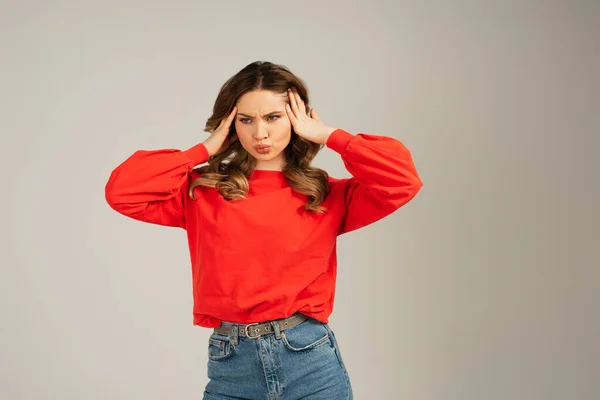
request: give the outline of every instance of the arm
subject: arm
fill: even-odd
[[[390,214],[411,200],[422,187],[422,183],[418,175],[409,150],[398,140],[390,137],[365,134],[353,135],[341,129],[335,129],[329,135],[326,141],[326,146],[340,154],[346,168],[351,174],[353,178],[345,179],[345,195],[346,213],[339,230],[338,235],[358,229],[377,221]]]
[[[204,144],[200,143],[184,151],[173,149],[151,150],[138,150],[113,170],[105,187],[105,198],[111,208],[124,215],[140,221],[161,225],[185,228],[184,198],[187,194],[188,176],[195,166],[208,160],[209,154]]]

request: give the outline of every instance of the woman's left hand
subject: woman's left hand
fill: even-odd
[[[306,111],[306,107],[300,96],[295,89],[288,89],[288,95],[290,100],[290,104],[286,104],[286,111],[295,132],[300,136],[310,141],[320,144],[325,144],[330,135],[336,128],[332,128],[325,125],[320,119],[316,113],[315,108],[311,109],[311,116],[307,115]]]

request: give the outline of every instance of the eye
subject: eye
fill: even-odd
[[[250,118],[240,118],[239,121],[244,124],[246,124],[250,123]],[[276,115],[273,115],[266,118],[270,121],[273,121],[275,119],[280,118],[280,117]],[[275,118],[272,120],[270,120],[270,118]],[[246,122],[247,121],[249,122]]]

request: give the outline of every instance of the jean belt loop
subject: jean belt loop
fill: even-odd
[[[274,332],[277,339],[280,339],[281,337],[281,332],[279,328],[279,324],[278,324],[277,320],[275,320],[270,322]]]

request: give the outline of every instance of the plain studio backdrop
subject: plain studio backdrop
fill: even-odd
[[[104,201],[104,186],[112,170],[138,149],[187,148],[207,138],[203,129],[221,84],[247,64],[262,59],[285,65],[308,83],[312,105],[326,124],[352,132],[394,136],[409,147],[425,186],[413,201],[382,221],[340,237],[337,294],[330,325],[337,335],[357,399],[484,400],[591,400],[600,398],[600,285],[598,188],[600,7],[596,1],[260,1],[111,1],[70,1],[2,1],[0,16],[2,189],[0,399],[200,399],[206,382],[207,339],[212,330],[193,326],[191,272],[185,230],[142,223],[117,214]],[[325,147],[313,163],[336,177],[349,177],[338,154]]]

